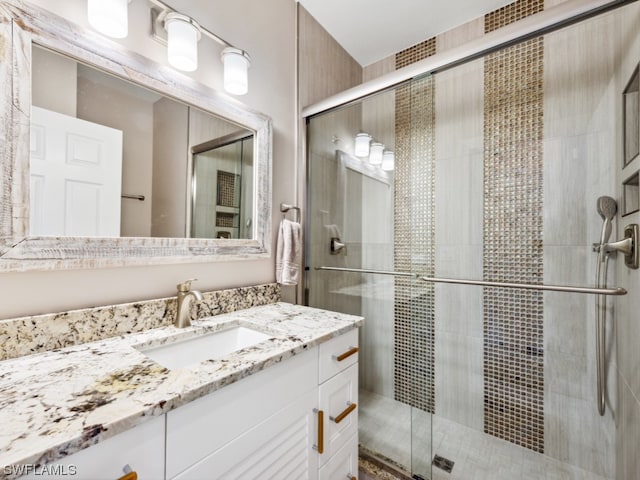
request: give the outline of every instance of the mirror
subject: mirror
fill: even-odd
[[[3,90],[0,106],[7,121],[0,126],[7,141],[1,147],[0,271],[242,259],[269,255],[271,223],[271,120],[233,99],[90,32],[85,31],[40,8],[14,0],[9,0],[1,14],[9,17],[0,26],[1,39],[8,47],[0,52],[0,79],[15,88]],[[52,163],[48,158],[61,158],[62,164]]]
[[[32,52],[32,95],[30,155],[30,236],[69,236],[237,238],[252,239],[252,230],[245,225],[251,222],[252,183],[253,132],[220,118],[34,45]],[[199,152],[190,161],[190,151]],[[192,211],[187,217],[189,203]]]

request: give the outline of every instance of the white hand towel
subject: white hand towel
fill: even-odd
[[[301,256],[301,224],[294,222],[287,219],[283,219],[280,224],[279,232],[277,240],[276,259],[276,281],[281,284],[286,285],[297,285],[299,276]]]

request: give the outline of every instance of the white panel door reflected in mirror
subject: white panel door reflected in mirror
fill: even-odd
[[[122,152],[122,131],[34,106],[31,111],[30,216],[30,233],[34,235],[120,237],[120,211]]]

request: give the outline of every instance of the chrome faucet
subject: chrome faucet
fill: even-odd
[[[201,292],[197,290],[191,290],[191,282],[198,280],[196,279],[189,279],[177,285],[177,302],[176,315],[174,325],[179,328],[187,327],[191,325],[190,308],[193,299],[200,301],[204,300]]]

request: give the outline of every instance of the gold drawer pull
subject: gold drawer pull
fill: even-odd
[[[313,449],[317,451],[320,455],[324,453],[324,413],[322,410],[314,409],[314,413],[317,413],[317,422],[318,420],[317,429],[317,444],[313,445]]]
[[[359,347],[350,347],[350,349],[344,353],[338,356],[334,356],[334,359],[339,362],[340,362],[353,355],[359,351]]]
[[[347,474],[347,476],[346,476],[348,480],[357,480],[357,477],[355,476],[350,475],[352,474]]]
[[[337,425],[339,423],[352,412],[357,408],[357,404],[349,402],[347,408],[335,418],[330,416],[330,420],[334,421]]]

